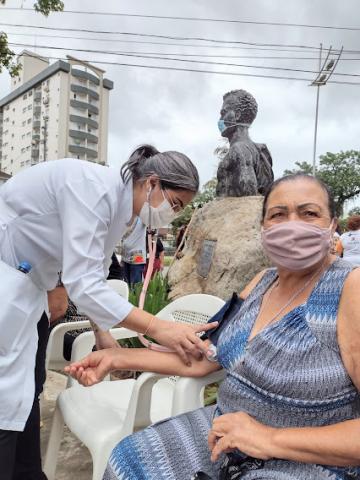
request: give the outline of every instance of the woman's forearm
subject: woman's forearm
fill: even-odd
[[[112,370],[150,371],[166,375],[174,375],[192,377],[201,377],[207,374],[220,369],[218,364],[209,362],[205,357],[200,360],[193,359],[190,366],[185,365],[181,360],[177,354],[151,351],[145,348],[125,349],[120,350],[114,355],[112,363]]]
[[[298,428],[283,428],[275,429],[272,437],[273,441],[270,447],[270,453],[272,457],[307,463],[316,463],[325,465],[344,466],[360,466],[360,438],[359,434],[360,424],[360,420],[356,419],[343,422],[328,426],[320,427]]]

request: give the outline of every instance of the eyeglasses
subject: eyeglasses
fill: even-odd
[[[184,206],[180,199],[178,199],[178,202],[174,201],[169,194],[167,190],[164,189],[162,190],[164,198],[169,202],[171,207],[176,214],[180,213],[183,210]]]

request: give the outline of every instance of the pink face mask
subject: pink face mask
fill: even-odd
[[[316,225],[302,221],[286,221],[262,230],[262,244],[270,260],[276,265],[287,269],[291,271],[299,271],[307,269],[320,262],[328,253],[331,245],[332,231],[332,224],[327,228],[322,228]]]

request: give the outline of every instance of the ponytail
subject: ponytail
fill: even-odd
[[[143,177],[143,165],[147,159],[159,153],[160,153],[156,148],[148,144],[144,144],[135,149],[130,156],[127,162],[125,162],[121,168],[120,172],[122,180],[127,183],[131,177],[134,181],[138,180]]]
[[[121,168],[121,177],[126,184],[131,178],[135,182],[140,180],[144,180],[153,175],[159,178],[161,188],[177,189],[197,193],[199,186],[199,176],[196,168],[189,158],[185,155],[179,152],[172,151],[160,152],[153,146],[145,144],[140,146],[131,154],[129,159]]]

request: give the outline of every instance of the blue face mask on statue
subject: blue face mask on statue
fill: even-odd
[[[218,122],[218,128],[221,134],[222,133],[227,129],[225,128],[227,128],[225,124],[225,121],[223,119],[219,119]]]
[[[226,130],[231,127],[239,126],[250,127],[250,124],[242,123],[231,123],[227,125],[226,125],[224,120],[223,119],[219,119],[218,122],[218,128],[220,132],[221,133],[222,133]]]

